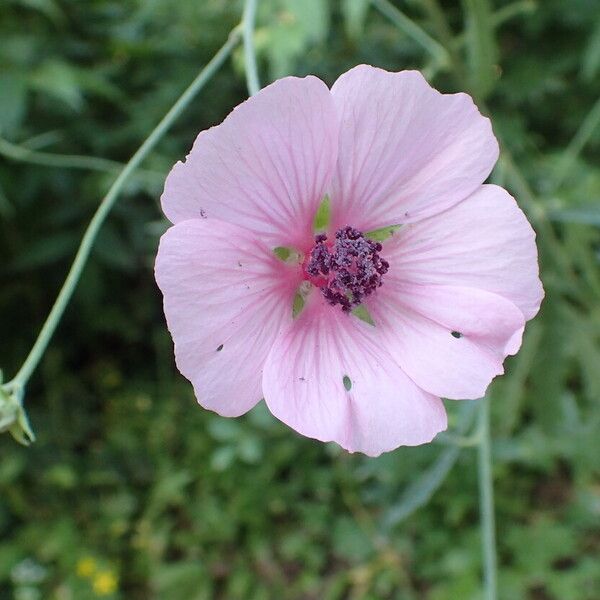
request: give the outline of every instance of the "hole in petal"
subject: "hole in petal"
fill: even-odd
[[[453,337],[458,339],[464,336],[463,335],[461,332],[456,331],[452,331],[451,334]]]
[[[350,391],[352,386],[352,382],[349,376],[345,375],[344,374],[343,380],[343,384],[346,391]]]
[[[217,347],[216,351],[218,352],[222,351],[222,350],[224,346],[225,345],[221,344]]]

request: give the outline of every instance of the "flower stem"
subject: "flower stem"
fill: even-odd
[[[45,152],[39,152],[10,142],[0,136],[0,154],[6,158],[11,160],[58,168],[66,168],[86,170],[114,173],[119,173],[124,166],[122,163],[99,157],[80,155],[73,155],[57,154]],[[149,176],[159,177],[163,175],[153,171],[145,171],[144,173]]]
[[[260,86],[254,42],[254,32],[257,4],[257,0],[245,0],[243,16],[243,40],[246,78],[249,95],[251,96],[255,94],[260,90]]]
[[[11,384],[24,387],[43,355],[80,279],[82,272],[99,231],[129,177],[141,163],[191,101],[222,65],[240,40],[240,30],[237,26],[231,33],[227,41],[192,82],[138,149],[121,171],[97,209],[85,232],[78,250],[64,283],[48,316],[29,354]]]
[[[432,56],[440,66],[449,64],[449,53],[442,45],[425,32],[426,31],[409,18],[388,0],[370,0],[374,7],[405,34],[418,44]]]
[[[478,447],[478,473],[481,531],[483,550],[484,600],[497,600],[497,565],[495,527],[494,501],[490,431],[490,416],[489,397],[481,399],[480,416],[480,439]]]

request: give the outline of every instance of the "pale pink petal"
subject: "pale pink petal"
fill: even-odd
[[[261,383],[263,365],[275,339],[285,323],[291,320],[291,305],[297,283],[297,274],[273,256],[272,252],[259,244],[251,233],[237,226],[214,220],[186,220],[170,228],[162,237],[157,255],[155,271],[157,281],[164,295],[164,307],[168,326],[175,344],[176,363],[179,369],[193,384],[198,403],[225,416],[238,416],[251,408],[262,398]]]
[[[338,121],[329,90],[324,83],[314,77],[298,78],[288,77],[271,84],[233,110],[222,124],[200,133],[187,160],[176,164],[167,179],[161,200],[165,214],[174,223],[205,216],[237,224],[253,231],[272,247],[279,245],[294,245],[302,248],[311,240],[313,216],[324,195],[336,162],[337,150]]]
[[[332,89],[332,95],[341,119],[338,164],[332,187],[332,200],[335,227],[351,225],[365,231],[391,225],[414,222],[442,211],[469,196],[488,176],[498,157],[498,146],[488,119],[482,116],[467,94],[444,95],[431,88],[421,74],[415,71],[393,73],[361,64],[338,78]]]
[[[456,286],[403,284],[390,277],[368,303],[383,345],[409,376],[418,386],[435,395],[453,399],[472,399],[482,397],[492,379],[503,372],[502,363],[507,355],[516,351],[515,343],[520,340],[524,324],[523,314],[513,303],[495,294],[481,290]]]
[[[445,410],[440,399],[419,389],[403,372],[382,347],[375,342],[371,326],[334,308],[325,305],[319,292],[315,291],[310,305],[275,344],[266,362],[263,379],[263,389],[267,405],[275,416],[302,434],[323,441],[334,441],[347,450],[361,452],[373,457],[402,445],[416,445],[428,442],[447,425]],[[346,375],[352,386],[348,391],[343,383]]]
[[[503,296],[519,307],[528,321],[538,312],[543,295],[543,289],[539,277],[539,271],[534,231],[512,197],[504,189],[494,185],[484,185],[466,200],[440,214],[418,223],[407,226],[398,231],[392,239],[385,243],[385,256],[390,261],[393,277],[420,284],[444,284],[479,288]]]

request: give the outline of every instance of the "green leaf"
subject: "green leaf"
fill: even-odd
[[[412,484],[408,486],[397,504],[388,510],[384,517],[382,525],[385,530],[397,525],[429,501],[437,489],[441,486],[449,472],[454,465],[460,453],[460,448],[453,446],[445,449],[431,466]]]
[[[330,5],[328,0],[274,0],[269,7],[263,3],[270,19],[266,27],[258,32],[257,46],[260,51],[263,47],[270,64],[270,73],[272,78],[276,79],[288,75],[296,70],[296,63],[304,58],[308,49],[316,43],[321,43],[326,39],[330,26]]]
[[[596,25],[588,41],[586,50],[583,55],[581,70],[583,77],[586,81],[593,81],[600,69],[600,18],[598,18]]]
[[[323,231],[329,225],[331,217],[331,202],[329,196],[325,195],[315,215],[313,223],[313,231]]]
[[[364,233],[365,237],[375,241],[382,242],[386,240],[393,235],[403,226],[399,225],[391,225],[374,230]]]
[[[7,72],[0,74],[0,134],[4,134],[13,130],[20,126],[26,113],[27,89],[24,77],[15,73]]]
[[[418,509],[427,504],[433,495],[443,483],[460,455],[461,448],[457,446],[450,446],[442,451],[437,460],[424,471],[418,479],[408,486],[400,498],[399,502],[394,505],[384,514],[381,524],[382,529],[386,531],[400,523]],[[475,415],[475,410],[479,404],[472,403],[464,407],[463,416],[455,430],[458,435],[464,434],[469,428]]]
[[[29,80],[30,85],[36,89],[61,101],[75,111],[79,111],[82,109],[84,102],[83,96],[77,74],[77,70],[69,64],[58,60],[53,59],[45,62],[32,73]]]

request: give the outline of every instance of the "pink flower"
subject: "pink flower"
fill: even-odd
[[[535,234],[513,198],[501,187],[483,184],[499,155],[491,127],[466,94],[443,95],[431,88],[417,71],[391,73],[363,64],[342,75],[330,90],[316,77],[280,79],[237,107],[220,125],[200,133],[185,163],[177,162],[167,179],[161,205],[173,225],[160,240],[155,276],[162,291],[167,322],[175,343],[176,366],[193,384],[200,405],[226,416],[241,416],[263,398],[273,415],[304,435],[374,456],[397,447],[428,442],[448,425],[441,398],[472,399],[482,397],[492,378],[503,372],[503,359],[519,349],[525,322],[537,313],[543,294],[538,272]],[[330,198],[331,213],[326,231],[314,231],[315,213],[328,204]],[[364,234],[392,225],[391,233],[380,245]]]

